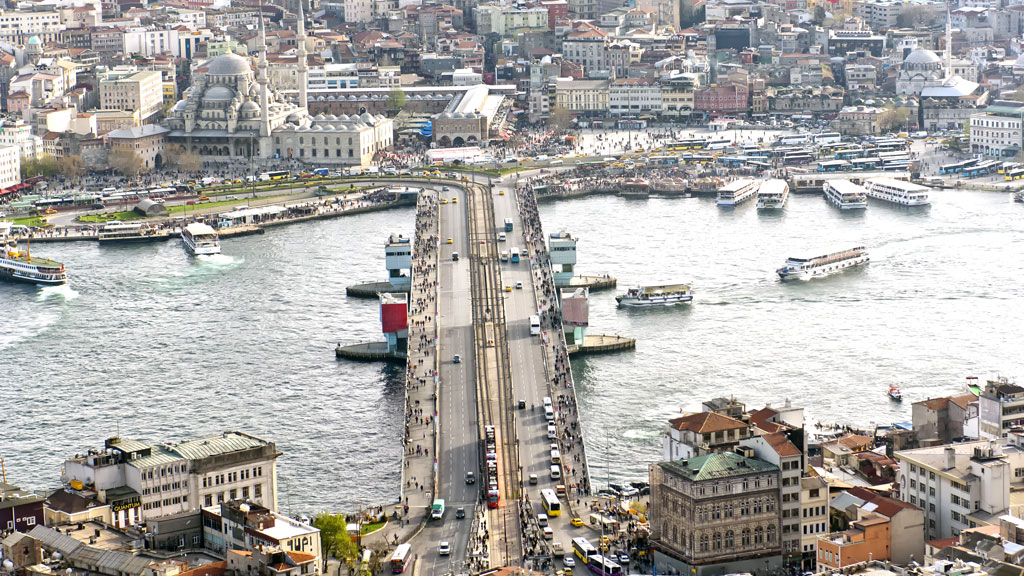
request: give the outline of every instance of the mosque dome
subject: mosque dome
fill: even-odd
[[[935,52],[925,49],[919,48],[912,51],[904,60],[904,64],[922,65],[941,64],[941,59]]]
[[[203,100],[208,101],[229,101],[235,99],[235,94],[233,90],[225,86],[214,86],[204,91]]]
[[[229,52],[216,57],[209,61],[204,65],[209,75],[224,76],[232,76],[245,75],[251,73],[251,68],[248,59],[239,55]]]

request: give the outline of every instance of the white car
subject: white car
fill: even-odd
[[[566,555],[563,559],[563,566],[568,567],[575,567],[576,562],[574,557],[570,555]]]
[[[441,541],[439,548],[439,555],[444,556],[450,555],[451,550],[449,542],[445,541]]]

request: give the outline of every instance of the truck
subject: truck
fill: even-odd
[[[505,232],[509,232],[513,231],[513,221],[511,218],[507,218],[504,220]]]
[[[519,263],[520,259],[520,251],[518,247],[513,247],[511,250],[511,263]]]
[[[432,506],[430,519],[434,520],[438,520],[442,519],[445,511],[445,503],[444,499],[434,499]]]

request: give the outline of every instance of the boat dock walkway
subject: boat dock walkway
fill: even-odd
[[[582,344],[572,344],[567,347],[568,355],[601,354],[635,349],[636,340],[633,338],[624,337],[616,335],[596,335],[586,334]]]

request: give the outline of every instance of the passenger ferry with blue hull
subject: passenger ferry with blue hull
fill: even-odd
[[[816,277],[825,276],[851,267],[866,264],[870,259],[864,246],[830,252],[819,256],[804,258],[790,257],[786,262],[784,266],[776,271],[782,281],[798,279],[810,279]]]
[[[67,276],[64,264],[56,261],[44,258],[33,258],[28,247],[25,252],[18,252],[15,239],[10,235],[11,223],[0,222],[0,279],[47,286],[54,285],[61,285],[67,283]]]
[[[733,207],[743,203],[755,197],[759,188],[759,184],[757,180],[751,179],[738,179],[727,184],[719,190],[717,198],[717,205],[721,207]]]
[[[867,208],[867,195],[864,188],[848,180],[842,179],[836,179],[832,180],[827,180],[823,185],[823,190],[827,200],[842,210],[858,210]]]

